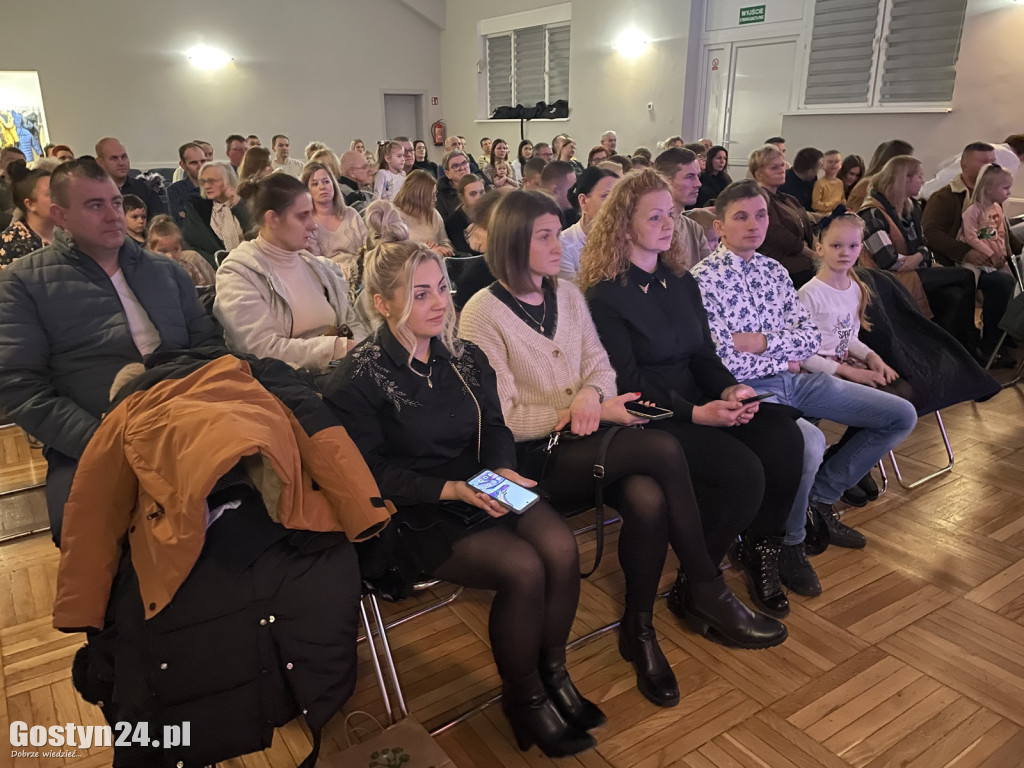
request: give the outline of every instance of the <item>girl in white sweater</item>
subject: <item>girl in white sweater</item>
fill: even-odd
[[[821,333],[822,342],[817,354],[801,362],[801,368],[810,372],[823,372],[872,387],[883,387],[898,379],[898,374],[858,338],[860,328],[871,329],[865,315],[871,296],[870,291],[857,275],[854,268],[861,251],[864,229],[864,220],[852,213],[845,213],[833,218],[826,218],[816,247],[821,261],[817,274],[797,292],[801,301],[807,308]]]
[[[593,468],[605,437],[598,432],[602,422],[627,426],[645,423],[626,409],[638,393],[616,394],[614,373],[580,291],[568,281],[557,279],[561,261],[559,208],[551,198],[539,192],[512,191],[499,203],[490,220],[486,260],[497,281],[467,302],[461,317],[461,335],[481,346],[495,371],[504,418],[520,446],[521,466],[527,474],[552,432],[565,431],[537,479],[555,504],[589,503],[593,488]],[[673,706],[680,696],[672,669],[660,649],[650,620],[669,541],[681,564],[677,598],[689,626],[715,640],[740,647],[763,647],[780,642],[785,632],[775,620],[752,613],[734,597],[705,547],[700,515],[682,449],[674,437],[661,431],[622,430],[612,437],[603,463],[606,489],[623,520],[618,549],[626,583],[626,609],[620,628],[620,653],[635,665],[639,691],[659,706]]]

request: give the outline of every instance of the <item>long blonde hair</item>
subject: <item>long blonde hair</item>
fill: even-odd
[[[616,280],[624,281],[630,266],[632,226],[632,220],[641,199],[646,194],[662,191],[669,192],[668,184],[657,171],[648,168],[631,172],[616,184],[595,219],[581,255],[581,267],[577,282],[583,291],[605,280]],[[659,255],[659,261],[678,277],[686,272],[688,260],[676,228],[669,249]]]
[[[872,325],[867,316],[867,309],[874,297],[873,293],[870,288],[860,277],[854,268],[849,269],[847,273],[850,279],[857,284],[860,290],[860,296],[858,310],[858,316],[862,330],[871,331]],[[817,239],[818,245],[823,245],[824,239],[828,231],[838,224],[845,224],[856,227],[861,234],[862,240],[865,229],[865,221],[859,216],[851,211],[834,216],[826,217],[822,222]],[[818,273],[824,269],[824,258],[818,262]]]
[[[413,361],[416,338],[407,327],[413,303],[413,291],[409,289],[413,284],[415,272],[420,265],[429,261],[436,263],[446,284],[451,284],[442,258],[419,242],[406,240],[396,242],[384,239],[365,255],[363,276],[365,288],[370,298],[379,295],[390,302],[401,288],[406,288],[407,294],[406,301],[395,323],[394,335],[409,351],[408,365]],[[455,333],[457,315],[450,298],[444,312],[444,327],[438,338],[453,357],[462,357],[463,346]],[[377,321],[378,327],[386,321],[370,301],[378,315]]]
[[[875,175],[871,176],[868,186],[868,195],[876,191],[883,196],[901,215],[906,216],[910,214],[913,205],[906,190],[908,177],[923,169],[923,165],[919,159],[909,155],[899,155],[888,160],[885,164]]]

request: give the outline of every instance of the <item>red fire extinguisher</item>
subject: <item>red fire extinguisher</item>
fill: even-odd
[[[431,125],[431,133],[434,145],[435,146],[443,146],[446,139],[445,125],[443,120],[438,120]]]

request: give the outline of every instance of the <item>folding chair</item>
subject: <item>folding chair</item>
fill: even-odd
[[[948,462],[946,466],[912,482],[905,481],[902,474],[893,451],[889,451],[889,457],[897,480],[903,488],[911,490],[952,471],[955,459],[953,451],[939,410],[935,411],[934,415],[938,424],[943,443],[947,454]],[[883,462],[879,461],[878,466],[883,483],[880,493],[884,493],[888,486],[888,479]]]

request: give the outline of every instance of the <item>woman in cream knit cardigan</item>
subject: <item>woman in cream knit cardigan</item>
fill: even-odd
[[[544,475],[536,478],[555,504],[587,501],[593,489],[593,469],[603,438],[597,434],[601,422],[635,426],[644,422],[625,410],[637,393],[616,394],[614,373],[580,291],[568,281],[557,279],[561,257],[558,204],[540,192],[512,191],[499,203],[490,220],[486,260],[497,281],[467,302],[461,317],[460,334],[482,347],[495,371],[504,418],[521,449],[520,468],[529,474],[528,462],[552,431],[568,430],[546,463]],[[623,521],[618,554],[626,581],[626,610],[620,626],[620,653],[636,667],[638,689],[660,707],[676,705],[680,694],[671,668],[660,649],[650,620],[669,541],[680,562],[681,576],[676,594],[679,611],[691,628],[717,640],[742,647],[764,647],[764,638],[781,629],[774,620],[752,613],[734,597],[705,547],[700,515],[683,452],[675,438],[660,431],[623,430],[612,436],[604,462],[604,484]]]

